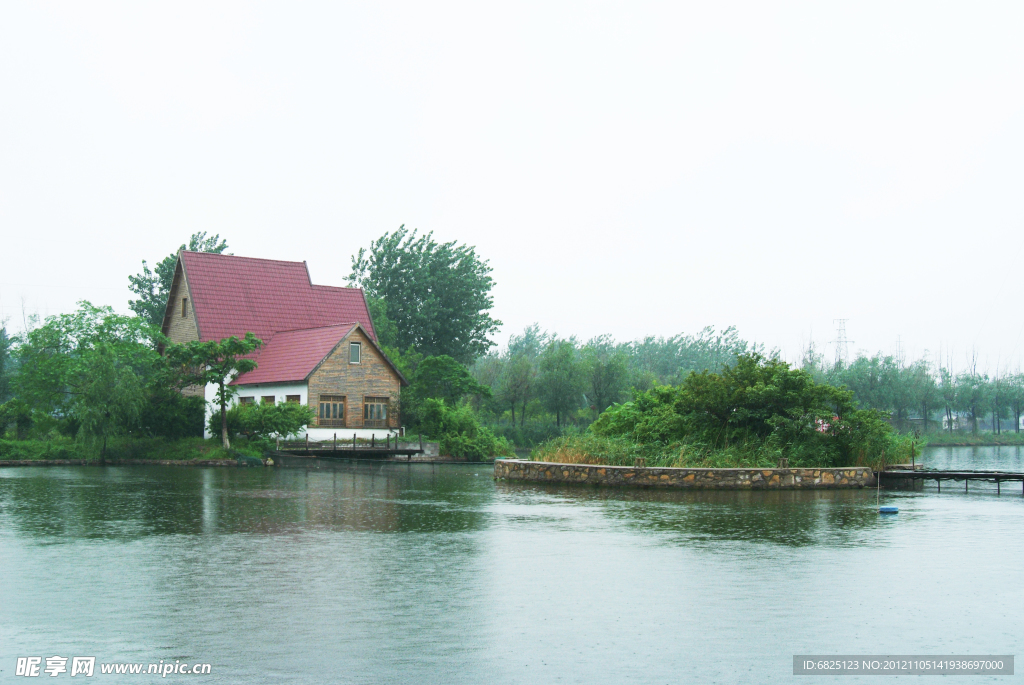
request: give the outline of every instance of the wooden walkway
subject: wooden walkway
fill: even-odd
[[[914,470],[886,470],[876,474],[882,481],[899,479],[904,480],[935,480],[940,493],[942,480],[953,481],[965,481],[965,492],[969,490],[969,482],[974,481],[995,482],[997,486],[997,494],[1001,493],[1001,482],[1008,481],[1020,481],[1022,485],[1022,496],[1024,496],[1024,473],[976,470],[938,471]]]
[[[421,437],[418,448],[415,443],[405,443],[400,446],[398,441],[388,436],[383,443],[372,440],[368,443],[364,442],[360,443],[354,439],[350,442],[336,440],[323,442],[309,441],[281,441],[277,451],[284,455],[303,456],[309,456],[321,458],[363,459],[384,458],[395,456],[404,456],[408,459],[415,455],[425,453],[424,445]]]

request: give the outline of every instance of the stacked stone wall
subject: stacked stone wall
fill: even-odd
[[[689,489],[717,489],[732,490],[755,489],[841,489],[874,486],[874,475],[869,467],[817,468],[768,468],[764,469],[732,468],[728,469],[652,468],[570,464],[498,459],[495,463],[494,473],[495,479],[556,483],[578,483],[605,486],[632,486]]]

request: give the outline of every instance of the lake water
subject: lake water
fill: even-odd
[[[1008,484],[998,497],[993,486],[882,493],[882,501],[901,507],[896,518],[877,515],[874,491],[676,493],[494,483],[487,465],[374,465],[359,461],[328,470],[91,467],[0,469],[0,681],[13,681],[17,656],[97,656],[97,662],[209,662],[210,676],[167,676],[166,681],[230,683],[575,683],[790,682],[793,654],[1019,654],[1024,576],[1024,496]],[[929,449],[924,459],[938,467],[1024,469],[1024,457],[1018,448]],[[122,682],[151,682],[154,676],[120,676]],[[859,678],[799,677],[808,683]],[[97,670],[97,682],[120,682]]]

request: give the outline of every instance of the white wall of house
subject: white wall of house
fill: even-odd
[[[273,383],[246,385],[238,386],[238,394],[230,400],[228,407],[234,406],[240,397],[251,396],[257,402],[261,401],[264,396],[275,396],[275,403],[284,402],[287,395],[300,395],[300,404],[307,404],[308,390],[308,385],[304,382],[301,383]],[[206,407],[206,422],[203,426],[208,426],[210,417],[215,413],[219,413],[219,407],[216,402],[217,384],[208,384],[205,391]],[[208,428],[204,428],[204,437],[209,438],[213,437]]]
[[[285,402],[287,395],[299,395],[301,404],[307,404],[308,390],[307,382],[300,383],[273,383],[246,385],[237,386],[238,390],[237,398],[248,396],[253,397],[255,402],[260,402],[262,397],[274,395],[276,403]]]
[[[261,397],[275,395],[275,403],[284,402],[287,395],[299,395],[301,404],[308,405],[308,383],[273,383],[244,385],[238,386],[238,393],[230,402],[228,407],[234,406],[240,397],[250,396],[257,402],[263,401]],[[299,432],[298,439],[305,439],[307,433],[310,441],[333,441],[336,435],[339,442],[350,441],[354,435],[361,440],[375,439],[382,441],[387,437],[398,434],[397,429],[377,428],[339,428],[331,427],[319,428],[314,426]],[[216,402],[217,384],[208,384],[205,391],[206,407],[206,422],[203,426],[208,426],[210,417],[220,409]],[[213,438],[212,434],[204,427],[205,438]]]
[[[396,429],[380,428],[360,428],[326,427],[322,428],[314,427],[308,427],[305,431],[299,434],[299,438],[303,439],[308,434],[309,440],[318,442],[333,441],[336,436],[340,446],[347,440],[350,444],[354,434],[360,440],[368,440],[372,438],[378,441],[383,442],[387,436],[395,436],[400,432]]]

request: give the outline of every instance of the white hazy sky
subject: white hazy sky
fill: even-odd
[[[81,297],[127,311],[127,275],[169,253],[198,229],[223,235],[236,255],[308,261],[315,282],[342,285],[354,250],[401,224],[474,245],[495,269],[495,316],[505,322],[499,341],[534,321],[557,333],[629,339],[728,326],[795,359],[811,337],[832,354],[833,319],[846,318],[853,349],[892,352],[899,337],[909,355],[951,353],[958,365],[973,346],[987,365],[1017,366],[1024,355],[1021,279],[1024,159],[1024,3],[554,2],[531,3],[194,3],[8,2],[0,5],[0,312],[19,330],[23,311],[44,315],[71,310]]]

